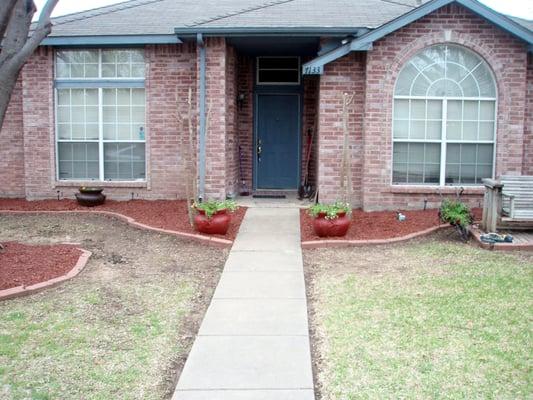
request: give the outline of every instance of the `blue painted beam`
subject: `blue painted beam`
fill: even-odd
[[[174,34],[168,35],[111,35],[75,36],[51,36],[44,39],[41,43],[41,45],[52,46],[127,46],[134,45],[157,44],[178,44],[183,42]]]
[[[329,63],[348,54],[352,51],[351,46],[351,42],[342,45],[337,48],[318,57],[302,65],[303,75],[322,75],[323,73],[324,66]],[[372,48],[372,44],[370,44],[365,47],[357,50],[360,51],[367,51]]]

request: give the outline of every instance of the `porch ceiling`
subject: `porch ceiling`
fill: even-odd
[[[228,43],[234,47],[239,53],[252,56],[263,55],[283,55],[306,56],[316,56],[319,46],[319,37],[268,37],[255,36],[251,37],[235,37],[227,38]]]

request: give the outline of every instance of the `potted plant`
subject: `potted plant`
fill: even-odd
[[[225,235],[228,231],[231,220],[231,213],[237,209],[237,205],[234,201],[230,200],[219,201],[215,200],[209,200],[204,202],[195,202],[192,207],[198,212],[194,219],[196,229],[200,232],[208,234],[216,234]]]
[[[79,193],[75,194],[77,200],[79,204],[84,206],[91,207],[103,204],[105,202],[106,196],[102,192],[104,188],[91,187],[87,187],[83,186],[79,188]]]
[[[449,223],[457,229],[460,234],[463,241],[467,241],[469,237],[469,226],[472,224],[473,216],[469,208],[466,204],[459,201],[446,200],[443,201],[439,211],[439,217],[442,222]]]
[[[317,203],[309,208],[309,213],[313,218],[313,227],[316,234],[321,237],[336,237],[345,236],[349,228],[351,220],[350,221],[351,208],[348,203],[338,202],[330,204]]]

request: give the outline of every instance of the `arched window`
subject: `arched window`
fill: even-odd
[[[495,144],[496,88],[492,74],[486,62],[478,55],[460,46],[440,44],[430,47],[420,52],[405,64],[397,80],[394,94],[393,143],[393,184],[423,184],[438,185],[479,184],[483,178],[493,177],[493,164]]]

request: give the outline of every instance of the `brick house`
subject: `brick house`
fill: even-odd
[[[483,192],[480,179],[505,174],[533,174],[533,22],[504,16],[473,0],[389,1],[238,0],[218,1],[133,0],[123,3],[57,18],[51,34],[23,68],[1,132],[0,163],[0,197],[23,197],[30,199],[72,197],[79,185],[103,186],[111,198],[175,199],[185,197],[184,179],[189,135],[186,124],[188,92],[192,90],[199,189],[202,198],[221,198],[238,194],[243,180],[251,190],[297,190],[306,169],[318,189],[320,201],[334,201],[339,195],[341,155],[343,147],[342,111],[343,93],[354,95],[348,118],[350,156],[354,186],[352,206],[371,210],[436,206],[442,193],[451,195],[461,186],[470,202],[477,206]],[[312,142],[309,169],[306,162],[308,142]]]

